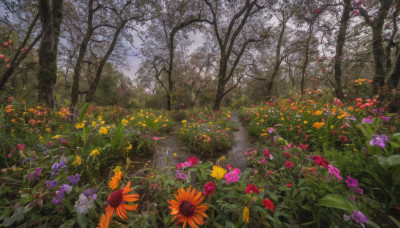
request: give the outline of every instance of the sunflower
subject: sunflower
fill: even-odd
[[[128,210],[129,211],[137,210],[138,204],[132,205],[134,206],[126,204],[126,202],[133,202],[138,200],[139,194],[129,195],[127,194],[133,190],[130,187],[130,180],[127,185],[125,187],[115,191],[110,194],[107,201],[109,202],[109,204],[105,210],[106,212],[107,213],[103,214],[98,225],[98,228],[104,228],[108,227],[108,225],[115,211],[116,215],[122,219],[127,219],[126,215]]]
[[[170,214],[174,215],[172,220],[178,220],[177,223],[183,223],[183,228],[185,228],[188,223],[191,228],[195,227],[197,228],[197,225],[203,225],[204,223],[203,217],[208,217],[205,213],[209,206],[203,205],[198,205],[205,199],[202,196],[202,192],[198,192],[197,195],[194,188],[192,192],[191,185],[186,191],[182,188],[179,189],[177,194],[174,195],[177,200],[168,200],[169,205],[170,203],[169,209],[172,209]]]
[[[116,170],[118,171],[115,171],[114,176],[113,176],[111,181],[109,182],[109,186],[111,190],[113,190],[117,188],[120,180],[121,180],[122,172],[120,170]]]

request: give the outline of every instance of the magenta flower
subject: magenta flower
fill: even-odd
[[[240,180],[240,176],[241,172],[240,169],[236,168],[234,170],[229,172],[230,173],[225,174],[224,177],[226,180],[226,184],[229,184],[238,182]]]
[[[216,187],[215,183],[211,182],[209,182],[205,184],[204,187],[203,195],[206,196],[213,195],[215,192],[215,187]]]
[[[350,174],[349,176],[348,174],[348,179],[345,181],[349,189],[353,192],[358,192],[361,196],[363,193],[363,189],[360,188],[358,182],[358,180],[354,178],[351,178]]]
[[[331,165],[328,165],[328,169],[330,177],[331,176],[336,176],[339,180],[343,180],[343,179],[340,174],[340,170],[337,168]]]

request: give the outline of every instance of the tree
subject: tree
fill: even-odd
[[[348,22],[350,18],[350,13],[352,8],[351,5],[351,1],[349,0],[343,0],[344,5],[343,6],[342,16],[341,18],[339,30],[337,39],[336,50],[335,61],[334,65],[335,75],[334,73],[335,81],[335,93],[338,98],[343,99],[342,82],[341,65],[343,54],[343,47],[345,43],[346,35],[346,31],[348,27]]]
[[[208,7],[212,18],[210,24],[213,30],[213,34],[218,44],[220,54],[219,63],[219,67],[217,77],[218,82],[215,100],[213,107],[215,111],[219,110],[224,96],[236,87],[240,81],[240,78],[234,86],[226,90],[225,87],[234,74],[236,68],[239,63],[246,48],[249,44],[261,41],[265,39],[267,35],[267,31],[260,31],[257,33],[253,30],[254,34],[261,34],[257,37],[249,37],[249,33],[244,34],[243,30],[249,19],[266,7],[265,5],[259,5],[257,0],[246,0],[244,4],[241,4],[237,2],[230,2],[228,3],[215,0],[212,2],[208,0],[204,0]],[[233,8],[237,8],[237,12],[233,14],[233,16],[229,18],[230,12],[227,10],[233,10]],[[226,10],[229,12],[228,15],[222,13]],[[242,41],[238,44],[236,41]],[[225,20],[228,23],[224,23]]]
[[[360,5],[355,7],[357,8],[367,24],[371,27],[372,31],[372,48],[374,63],[375,70],[375,74],[373,78],[373,93],[376,94],[378,93],[378,87],[384,86],[385,78],[385,50],[384,52],[382,33],[384,22],[390,8],[393,3],[393,0],[380,0],[380,5],[377,14],[377,16],[373,18],[369,15],[367,10]]]
[[[110,56],[113,52],[119,38],[123,31],[133,22],[141,23],[146,21],[151,18],[151,10],[148,6],[153,4],[152,2],[148,3],[145,1],[140,1],[138,0],[133,2],[128,0],[126,3],[121,3],[120,1],[114,2],[112,6],[107,7],[112,14],[115,20],[115,25],[109,25],[113,30],[112,40],[110,42],[107,50],[104,56],[100,60],[97,66],[95,78],[92,81],[86,94],[86,102],[90,102],[92,101],[100,80],[103,69],[108,60]]]
[[[33,3],[29,1],[17,2],[11,3],[2,1],[2,2],[9,12],[16,16],[12,22],[4,15],[0,20],[2,22],[14,32],[15,32],[18,38],[19,44],[7,66],[7,68],[4,72],[1,77],[0,84],[0,90],[4,90],[4,88],[7,82],[22,62],[27,56],[36,44],[41,38],[41,33],[36,31],[38,26],[39,16],[40,16],[37,9]],[[16,24],[23,28],[16,28]],[[30,10],[26,9],[29,8]]]
[[[45,100],[47,107],[54,107],[55,105],[54,88],[57,76],[57,51],[59,40],[60,31],[63,14],[62,15],[63,0],[39,0],[39,11],[42,27],[42,32],[41,41],[39,49],[39,69],[38,78],[39,82],[38,89],[38,101]]]

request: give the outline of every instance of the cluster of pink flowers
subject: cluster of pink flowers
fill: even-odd
[[[204,187],[203,195],[206,196],[213,195],[215,193],[215,189],[216,187],[215,183],[211,182],[209,182],[205,184]]]
[[[337,179],[342,180],[343,180],[343,179],[340,174],[340,170],[337,168],[331,165],[328,165],[329,176],[335,176]]]
[[[240,179],[241,172],[240,169],[236,168],[233,169],[233,170],[224,175],[225,181],[226,179],[226,184],[229,184],[238,182]]]

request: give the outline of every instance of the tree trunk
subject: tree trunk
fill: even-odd
[[[62,19],[62,14],[63,0],[39,0],[39,9],[40,17],[42,25],[42,36],[40,45],[39,50],[39,65],[40,69],[38,75],[38,79],[39,83],[38,88],[38,101],[44,100],[47,106],[51,108],[55,107],[54,87],[56,82],[57,74],[57,50],[59,39],[60,30]]]
[[[301,81],[300,85],[301,89],[301,96],[305,95],[304,94],[305,78],[305,74],[309,59],[309,48],[310,42],[312,35],[312,24],[310,21],[309,28],[309,36],[307,38],[306,42],[305,59],[302,68]]]
[[[343,99],[342,83],[341,64],[343,52],[343,47],[345,43],[345,38],[351,11],[351,1],[349,0],[344,0],[344,4],[342,16],[337,40],[336,51],[334,67],[335,73],[334,78],[335,76],[335,91],[336,97],[340,98],[338,99]]]
[[[89,42],[93,32],[92,24],[93,18],[93,0],[89,0],[88,7],[88,17],[87,28],[85,36],[80,46],[78,57],[77,57],[74,69],[73,82],[72,86],[71,99],[71,106],[74,110],[75,113],[75,111],[76,105],[78,101],[79,91],[79,85],[80,75],[82,67],[82,62],[84,58],[87,48]]]
[[[222,82],[224,81],[223,79],[219,79],[218,84],[216,96],[216,99],[213,108],[214,111],[218,111],[220,108],[224,95],[225,85],[227,83]]]
[[[375,74],[373,78],[373,94],[377,94],[378,92],[378,88],[384,85],[385,75],[385,57],[383,45],[382,32],[382,26],[374,27],[373,30],[373,40],[372,45],[374,62],[375,70]]]
[[[399,83],[400,75],[400,51],[397,56],[396,62],[392,73],[390,77],[387,82],[387,85],[391,88],[397,88]]]
[[[271,76],[270,80],[267,84],[267,93],[266,91],[267,96],[271,96],[272,89],[275,78],[278,74],[280,68],[281,62],[282,61],[280,55],[282,42],[285,30],[286,23],[287,19],[286,20],[283,14],[282,25],[282,29],[281,29],[278,41],[276,52],[275,65],[274,70]]]
[[[119,36],[127,21],[125,21],[118,27],[117,28],[115,34],[114,34],[112,42],[106,54],[102,59],[97,69],[95,78],[92,82],[88,91],[86,95],[86,102],[91,102],[93,99],[94,95],[96,91],[101,77],[102,71],[109,57],[113,51],[117,42]]]

